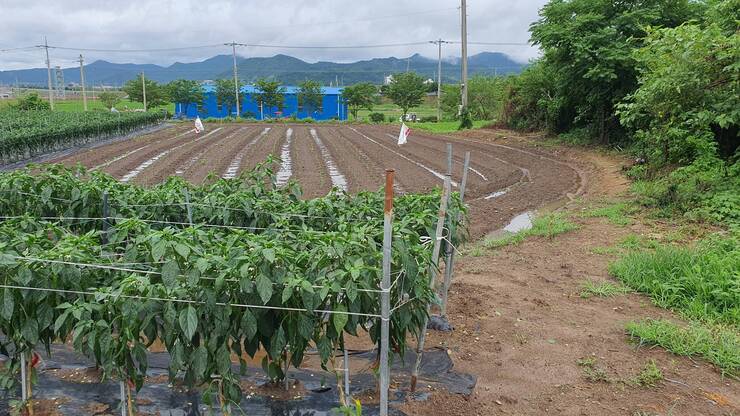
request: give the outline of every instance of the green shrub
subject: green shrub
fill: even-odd
[[[385,121],[385,116],[383,113],[373,112],[368,115],[369,118],[371,122],[376,123],[381,123]]]

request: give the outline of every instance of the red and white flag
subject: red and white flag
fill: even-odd
[[[411,132],[411,129],[406,126],[404,122],[402,124],[398,139],[398,144],[399,146],[407,143],[407,139]]]

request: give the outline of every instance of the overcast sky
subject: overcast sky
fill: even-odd
[[[196,47],[233,41],[256,44],[321,46],[414,43],[439,38],[458,41],[460,36],[459,0],[280,0],[276,1],[230,0],[61,0],[47,1],[25,0],[0,0],[0,49],[30,46],[42,43],[45,34],[50,45],[77,48],[121,49],[186,48],[182,50],[128,53],[50,50],[52,65],[71,66],[81,52],[88,63],[101,58],[113,62],[153,63],[167,65],[177,62],[193,62],[219,54],[230,53],[230,47]],[[546,0],[468,0],[468,32],[470,42],[528,42],[528,27]],[[312,62],[323,60],[346,62],[386,56],[405,57],[415,53],[434,58],[437,52],[434,44],[366,49],[300,49],[241,47],[236,52],[241,56],[271,56],[280,52]],[[33,49],[0,52],[0,70],[44,66],[43,51]],[[471,46],[470,54],[485,51],[500,51],[524,62],[537,55],[537,49],[529,46]],[[442,52],[445,57],[460,56],[460,45],[446,45]]]

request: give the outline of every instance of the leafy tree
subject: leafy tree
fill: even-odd
[[[507,78],[505,82],[503,103],[499,116],[499,120],[502,124],[516,129],[533,130],[543,130],[554,132],[561,130],[563,125],[570,123],[563,110],[564,102],[564,97],[558,93],[558,86],[555,80],[555,72],[552,66],[546,65],[542,60],[538,60],[526,68],[521,74]]]
[[[277,111],[282,110],[284,103],[284,95],[285,91],[284,87],[281,87],[280,82],[276,80],[271,81],[267,79],[263,78],[256,81],[255,85],[258,91],[254,93],[254,98],[257,103],[269,112],[270,110]]]
[[[358,83],[344,88],[342,94],[343,99],[354,119],[356,120],[359,109],[366,109],[371,112],[375,102],[375,97],[378,91],[377,87],[370,83]]]
[[[318,81],[310,80],[306,80],[298,84],[297,100],[300,107],[303,107],[307,114],[311,115],[315,111],[321,108],[323,97],[321,86]]]
[[[180,79],[169,82],[166,86],[170,99],[175,103],[179,103],[184,104],[184,109],[180,108],[182,112],[187,113],[190,105],[202,106],[204,97],[201,86],[197,81],[183,79]]]
[[[50,110],[50,104],[46,101],[41,98],[37,92],[31,92],[23,97],[19,98],[17,102],[10,107],[17,110],[25,111],[40,110]]]
[[[393,79],[387,87],[387,96],[398,106],[402,108],[404,120],[409,109],[420,105],[427,91],[427,87],[424,83],[424,78],[413,72],[393,74]]]
[[[156,107],[166,105],[169,101],[169,99],[166,88],[162,85],[150,79],[144,77],[144,81],[146,88],[147,105],[150,107]],[[130,101],[143,103],[142,77],[137,77],[126,82],[122,89],[127,94]]]
[[[501,109],[506,89],[507,78],[477,75],[469,79],[468,84],[468,110],[471,118],[477,120],[492,120],[498,115]],[[452,118],[457,118],[459,105],[461,101],[461,93],[459,85],[445,85],[443,88],[442,107],[444,112]]]
[[[110,91],[106,91],[99,94],[98,98],[102,105],[110,111],[120,100],[121,96],[118,92]]]
[[[625,125],[635,130],[635,135],[645,154],[651,160],[660,164],[688,164],[699,158],[720,156],[727,160],[736,155],[740,143],[738,139],[740,121],[740,31],[723,29],[721,22],[711,21],[705,25],[689,24],[671,29],[651,30],[646,40],[646,46],[635,52],[633,56],[637,62],[639,87],[620,107],[619,116]],[[710,12],[709,17],[717,16]]]
[[[218,104],[225,107],[229,109],[229,113],[231,113],[231,109],[236,107],[236,91],[234,81],[233,79],[220,79],[216,81],[216,98]],[[238,87],[241,88],[243,84],[240,80]]]
[[[631,1],[595,0],[552,0],[540,10],[540,19],[531,25],[532,42],[540,46],[544,53],[543,64],[551,68],[557,87],[558,100],[562,102],[561,113],[569,122],[561,128],[568,129],[579,125],[588,127],[606,144],[612,135],[622,136],[624,133],[614,113],[614,106],[637,87],[635,64],[632,52],[642,45],[646,26],[674,27],[696,16],[703,6],[700,2],[685,0],[653,0]]]

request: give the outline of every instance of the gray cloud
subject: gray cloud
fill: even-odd
[[[41,44],[45,34],[50,45],[104,49],[193,48],[174,51],[125,53],[84,51],[86,62],[101,59],[115,62],[151,63],[163,65],[200,60],[217,54],[230,53],[230,47],[194,48],[200,45],[219,44],[232,41],[259,44],[290,45],[358,45],[420,42],[438,38],[460,40],[458,1],[450,0],[362,1],[340,0],[225,1],[167,0],[91,1],[81,0],[39,1],[1,0],[2,22],[0,26],[0,49]],[[528,42],[528,25],[537,18],[537,12],[546,0],[469,0],[468,5],[469,40],[481,42]],[[410,46],[370,49],[292,49],[241,47],[237,52],[240,56],[269,56],[282,52],[312,62],[320,60],[347,61],[390,56],[404,57],[416,53],[435,58],[437,48],[433,45]],[[44,56],[41,50],[0,52],[0,70],[44,66]],[[470,52],[501,51],[520,61],[526,61],[538,55],[537,49],[529,46],[470,46]],[[72,66],[80,51],[51,50],[52,65]],[[443,54],[447,57],[460,56],[460,45],[446,45]]]

